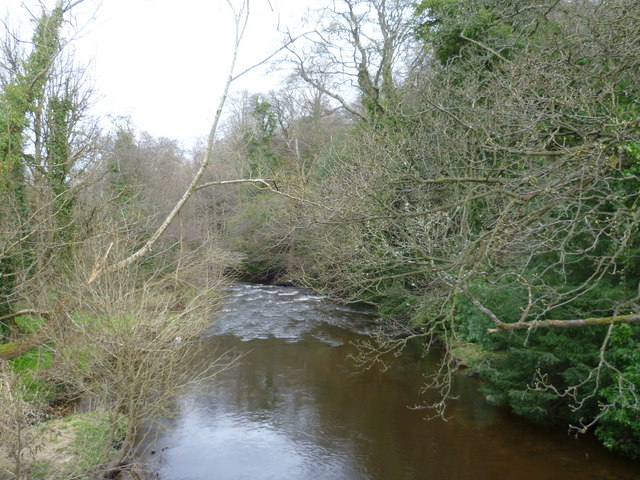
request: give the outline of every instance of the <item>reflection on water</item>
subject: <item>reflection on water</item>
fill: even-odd
[[[640,479],[640,465],[613,457],[587,438],[575,440],[563,434],[531,426],[486,403],[477,391],[475,381],[459,375],[455,387],[462,398],[451,406],[451,420],[423,422],[424,412],[407,407],[427,401],[418,391],[434,362],[411,354],[389,359],[391,371],[358,371],[346,357],[353,349],[351,343],[367,334],[375,323],[365,310],[336,305],[303,289],[241,284],[233,288],[221,319],[212,325],[203,341],[213,350],[233,348],[247,354],[237,367],[218,376],[213,385],[205,386],[184,399],[174,426],[152,447],[162,453],[151,458],[158,477],[165,480],[360,479],[406,480],[485,479]]]

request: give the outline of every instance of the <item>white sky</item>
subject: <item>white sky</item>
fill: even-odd
[[[135,126],[154,135],[178,139],[188,145],[196,138],[207,134],[226,78],[233,42],[233,17],[225,0],[87,0],[74,10],[82,33],[73,43],[77,59],[86,64],[90,62],[89,72],[97,92],[96,114],[130,115]],[[272,52],[283,40],[276,27],[295,29],[307,6],[321,3],[313,0],[252,0],[248,34],[241,47],[238,72]],[[269,73],[263,68],[244,77],[232,86],[235,91],[265,92],[277,86],[279,74]],[[0,17],[15,26],[29,16],[23,6],[38,12],[38,0],[0,0]],[[44,0],[45,5],[52,5],[55,0]]]

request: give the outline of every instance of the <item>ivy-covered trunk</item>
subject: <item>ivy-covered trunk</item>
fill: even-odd
[[[39,151],[47,140],[42,134],[44,129],[42,106],[45,102],[52,69],[62,47],[60,36],[64,11],[59,5],[50,12],[43,12],[37,21],[32,41],[33,45],[31,53],[8,74],[9,81],[0,92],[0,220],[3,226],[0,241],[0,317],[10,314],[16,300],[14,296],[17,283],[31,274],[35,256],[33,245],[33,214],[28,197],[29,182],[32,175],[28,174],[28,169],[43,169]],[[45,147],[53,152],[51,165],[56,165],[46,174],[57,199],[65,199],[62,189],[67,187],[61,177],[65,177],[68,163],[68,144],[64,145],[61,139],[65,132],[63,124],[69,114],[64,102],[51,99],[53,116],[51,120],[51,144]],[[59,214],[55,217],[65,216],[69,209],[65,203],[53,206]],[[27,147],[30,140],[28,131],[34,135],[34,148]],[[1,322],[4,336],[9,328],[6,322]]]

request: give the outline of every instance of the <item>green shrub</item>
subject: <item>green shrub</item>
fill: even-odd
[[[469,301],[465,299],[458,302],[457,315],[461,340],[480,346],[486,355],[478,370],[485,381],[482,391],[497,402],[508,404],[516,414],[536,422],[554,425],[573,425],[577,427],[595,422],[595,433],[607,448],[635,457],[640,457],[640,326],[622,324],[613,328],[604,355],[605,362],[601,363],[601,347],[607,336],[607,327],[597,327],[566,329],[545,329],[504,332],[490,334],[486,331],[493,326],[492,321]],[[475,286],[473,293],[489,308],[503,319],[518,319],[525,292],[506,280],[490,286]],[[602,311],[620,293],[611,282],[602,282],[599,288],[577,299],[570,305],[555,312],[560,319],[587,317],[593,311]]]

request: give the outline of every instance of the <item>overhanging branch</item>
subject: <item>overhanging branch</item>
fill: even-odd
[[[564,320],[542,320],[507,323],[500,322],[496,327],[487,330],[488,333],[495,333],[503,331],[530,329],[545,328],[569,328],[595,326],[601,326],[640,322],[640,314],[630,314],[628,315],[617,315],[605,317],[596,317],[580,319]]]
[[[615,315],[602,317],[591,317],[580,319],[558,320],[559,319],[537,320],[521,320],[511,323],[505,322],[498,318],[495,313],[485,306],[473,295],[467,291],[463,290],[463,294],[482,312],[495,323],[495,328],[486,329],[488,333],[496,333],[504,331],[525,330],[534,330],[540,328],[573,328],[595,326],[604,326],[620,324],[636,323],[640,322],[640,314]]]

